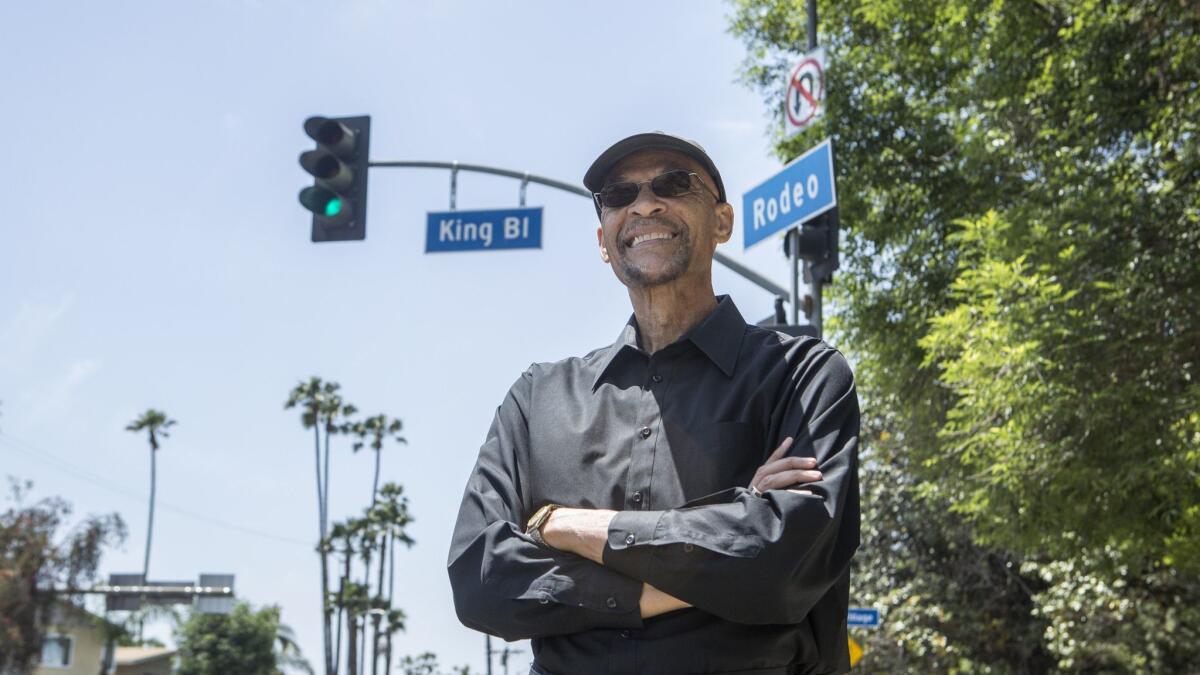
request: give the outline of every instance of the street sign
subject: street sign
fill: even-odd
[[[872,608],[849,608],[847,625],[853,627],[876,628],[880,626],[880,613],[878,609]]]
[[[786,165],[780,172],[743,194],[743,221],[744,249],[772,235],[798,225],[833,208],[837,204],[834,180],[831,140],[827,139]]]
[[[854,667],[861,659],[864,653],[863,648],[852,638],[848,638],[849,659],[851,667]]]
[[[790,137],[801,131],[823,113],[825,93],[825,53],[823,48],[818,48],[805,55],[789,73],[786,90],[785,103],[785,128],[786,136]]]
[[[542,207],[466,211],[458,210],[428,213],[427,226],[426,253],[493,250],[504,249],[541,248]]]

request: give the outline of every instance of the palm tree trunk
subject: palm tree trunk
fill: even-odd
[[[156,493],[156,453],[152,448],[151,453],[151,473],[148,524],[143,569],[143,585],[146,583],[147,579],[150,556]]]
[[[375,467],[371,503],[372,507],[376,505],[376,504],[380,474],[381,454],[380,449],[376,449],[375,454]]]
[[[348,675],[357,675],[358,671],[357,667],[358,663],[357,636],[357,617],[354,609],[350,609],[347,614],[348,628],[348,648],[347,671]]]
[[[341,657],[342,637],[343,620],[345,597],[344,593],[345,589],[345,585],[348,579],[346,576],[342,576],[339,583],[338,598],[338,608],[336,628],[335,632],[336,638],[336,647],[334,653],[332,675],[336,675],[340,666]]]
[[[148,584],[148,572],[152,539],[156,492],[156,453],[152,437],[151,444],[151,458],[149,509],[145,551],[144,558],[142,580],[143,585]],[[144,638],[144,617],[139,621],[138,640],[140,644]],[[142,602],[146,600],[143,595]]]
[[[331,655],[330,646],[333,640],[330,634],[332,619],[332,610],[329,606],[329,556],[322,545],[320,552],[320,596],[323,600],[321,604],[325,643],[325,674],[332,674],[336,669],[336,663]],[[324,485],[318,485],[318,489],[322,490],[320,497],[320,540],[324,541],[326,536],[329,532],[329,429],[325,428],[325,468]],[[313,427],[319,439],[320,418],[318,416]],[[317,455],[319,459],[320,451],[318,443]]]
[[[377,502],[378,486],[380,474],[381,458],[381,445],[377,444],[375,448],[375,464],[371,500],[371,507],[374,508]],[[369,554],[365,557],[364,585],[368,590],[369,597],[371,564]],[[366,649],[366,629],[367,627],[364,621],[362,633],[362,649],[361,658],[365,659]],[[375,630],[374,634],[377,634],[378,623],[376,619],[374,623]],[[365,673],[365,666],[360,662],[360,670]],[[382,573],[383,558],[380,559],[380,572]],[[382,587],[380,586],[377,590],[380,595],[382,595]],[[377,640],[372,640],[376,649],[378,645]]]
[[[390,611],[394,606],[394,583],[395,549],[396,541],[393,533],[389,531],[388,535],[390,543],[391,555],[388,559],[389,571],[388,585],[387,606]],[[392,636],[395,632],[392,627],[389,618],[389,623],[386,642],[385,665],[384,674],[391,675],[392,651]]]
[[[322,483],[319,418],[314,415],[314,442],[318,505],[319,533],[320,538],[319,547],[321,570],[321,607],[323,626],[323,639],[325,670],[326,675],[333,673],[331,622],[330,610],[328,606],[328,556],[325,549],[325,545],[327,522],[327,509]]]
[[[365,673],[366,638],[367,627],[364,619],[361,630],[358,668],[358,672]],[[370,584],[369,586],[371,564],[370,549],[365,547],[364,554],[364,581],[363,585],[369,602],[370,594]]]
[[[372,675],[376,675],[378,665],[380,644],[379,637],[380,615],[377,613],[373,615],[372,638]],[[384,594],[384,580],[385,562],[387,559],[387,533],[380,536],[380,555],[377,590],[378,597],[382,598]]]

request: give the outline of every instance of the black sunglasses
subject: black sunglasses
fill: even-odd
[[[626,181],[612,183],[605,186],[600,192],[592,193],[598,208],[621,208],[633,203],[640,193],[641,186],[648,183],[653,193],[660,198],[676,198],[695,192],[692,177],[719,201],[719,197],[708,188],[698,174],[681,169],[676,169],[662,173],[649,180],[640,182]]]

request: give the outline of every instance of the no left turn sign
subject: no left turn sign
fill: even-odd
[[[785,106],[785,123],[787,135],[790,136],[802,130],[822,113],[825,94],[825,57],[823,49],[819,48],[804,57],[791,72],[787,84]]]

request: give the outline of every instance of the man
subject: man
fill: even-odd
[[[859,543],[857,470],[858,404],[851,373],[842,355],[818,339],[792,337],[747,324],[728,297],[715,298],[710,274],[715,248],[730,239],[734,217],[718,170],[703,149],[689,141],[658,132],[627,137],[599,155],[583,179],[595,195],[600,255],[628,290],[634,314],[615,343],[580,358],[533,365],[518,379],[499,408],[468,483],[456,525],[448,564],[458,615],[465,625],[507,639],[533,638],[534,674],[821,673],[847,670],[848,564]]]

